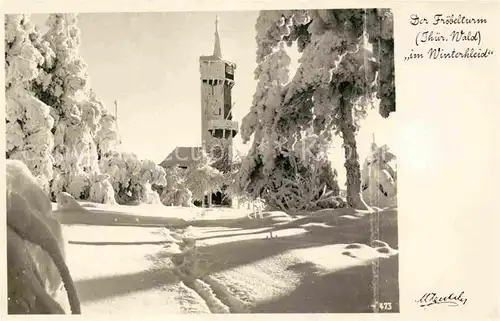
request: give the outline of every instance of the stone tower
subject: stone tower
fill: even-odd
[[[223,170],[226,162],[232,162],[232,143],[233,137],[238,133],[238,123],[232,120],[232,89],[234,85],[234,71],[237,67],[234,63],[224,60],[222,57],[220,41],[218,30],[218,20],[216,17],[215,26],[215,40],[213,54],[209,56],[200,56],[200,63],[201,85],[201,130],[202,145],[208,154],[216,159],[220,158],[225,153],[227,160],[215,163],[220,165],[218,169]]]
[[[232,162],[233,144],[233,139],[236,135],[238,131],[238,123],[232,120],[232,89],[234,85],[234,71],[237,67],[234,63],[227,61],[222,58],[220,39],[218,31],[218,19],[216,16],[215,27],[215,40],[213,54],[209,56],[200,56],[201,92],[201,131],[202,147],[215,161],[213,166],[225,173],[229,168]],[[231,205],[231,202],[221,192],[213,195],[209,196],[208,203]]]

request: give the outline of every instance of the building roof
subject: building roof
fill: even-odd
[[[201,147],[176,147],[159,165],[165,168],[172,167],[176,165],[184,167],[191,165],[194,161],[198,160],[201,154]]]

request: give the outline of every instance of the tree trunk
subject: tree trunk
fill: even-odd
[[[344,165],[346,169],[347,189],[347,202],[350,207],[355,209],[366,210],[368,209],[367,205],[363,202],[361,195],[361,172],[357,150],[356,139],[355,134],[356,128],[354,124],[353,113],[353,106],[349,99],[350,84],[343,83],[338,87],[341,87],[341,95],[339,108],[341,117],[339,125],[343,140],[343,144],[345,155],[345,161]],[[344,94],[348,94],[345,97]]]

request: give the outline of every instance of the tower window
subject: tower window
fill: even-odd
[[[219,138],[223,138],[223,130],[221,129],[215,129],[213,132],[213,137]],[[214,150],[215,149],[219,148],[220,150],[220,146],[214,146]]]
[[[216,115],[221,115],[221,108],[220,107],[213,113]]]

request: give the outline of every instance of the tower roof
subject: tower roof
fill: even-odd
[[[214,47],[213,56],[217,58],[222,59],[221,47],[220,43],[220,39],[218,31],[218,16],[216,16],[215,25],[215,38]]]
[[[220,38],[218,30],[218,16],[216,16],[215,25],[215,38],[214,45],[213,54],[208,56],[200,56],[200,61],[222,61],[233,66],[233,68],[236,68],[236,66],[233,62],[225,61],[222,57],[221,49]]]

